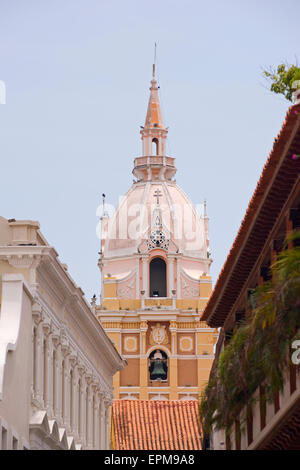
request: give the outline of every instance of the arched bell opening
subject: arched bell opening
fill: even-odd
[[[150,381],[167,381],[168,379],[168,357],[166,353],[162,350],[158,349],[155,349],[149,356],[149,367]]]
[[[152,259],[150,263],[150,297],[167,297],[167,275],[166,265],[165,261],[161,258],[157,258]]]
[[[159,155],[159,143],[157,138],[153,138],[152,141],[152,156],[155,155]]]

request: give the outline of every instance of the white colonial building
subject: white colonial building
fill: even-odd
[[[66,266],[60,262],[56,251],[47,242],[41,233],[38,222],[9,220],[0,217],[0,300],[1,304],[0,323],[0,449],[109,449],[109,410],[113,395],[112,379],[114,374],[125,366],[126,362],[122,359],[95,316],[94,309],[86,300],[81,289],[77,286],[69,274]]]

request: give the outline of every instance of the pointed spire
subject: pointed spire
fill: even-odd
[[[163,123],[162,114],[158,92],[159,87],[157,83],[155,72],[156,72],[156,43],[155,48],[154,61],[152,71],[152,77],[150,90],[150,94],[147,111],[145,125],[141,127],[140,133],[143,144],[143,156],[166,156],[166,140],[168,132],[168,128],[165,128]]]
[[[150,91],[150,95],[147,112],[145,123],[145,129],[154,127],[159,128],[164,128],[161,109],[158,93],[158,87],[155,75],[156,61],[156,42],[155,44],[155,50],[153,67],[152,72],[152,77]]]

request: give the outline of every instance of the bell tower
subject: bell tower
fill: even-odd
[[[155,76],[155,64],[153,64],[153,71],[150,90],[150,94],[145,124],[140,132],[142,137],[143,149],[143,156],[165,156],[166,154],[165,146],[168,129],[164,128],[161,109],[158,92],[159,88]]]
[[[128,366],[114,377],[115,398],[150,400],[158,399],[173,400],[196,400],[207,381],[214,356],[213,349],[218,333],[201,320],[201,315],[211,292],[209,237],[206,204],[202,213],[198,214],[188,197],[176,183],[174,176],[176,172],[175,158],[166,154],[166,142],[168,131],[164,126],[159,98],[159,90],[153,65],[150,93],[145,123],[140,132],[142,143],[142,155],[135,158],[133,172],[136,179],[111,218],[105,212],[102,218],[102,235],[99,265],[102,279],[101,304],[95,308],[97,316],[121,355],[127,360]]]

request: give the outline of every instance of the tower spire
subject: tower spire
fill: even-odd
[[[152,69],[152,76],[150,90],[150,94],[144,128],[143,126],[140,132],[142,137],[143,145],[143,156],[154,156],[156,155],[165,156],[165,143],[168,131],[165,127],[163,123],[161,107],[158,93],[159,87],[157,84],[156,75],[156,44],[155,42],[154,53],[154,61]]]
[[[154,60],[153,64],[152,79],[155,80],[155,76],[156,60],[156,51],[157,45],[155,41],[154,48]]]
[[[155,44],[154,57],[154,61],[152,69],[152,77],[150,90],[150,94],[145,124],[144,128],[148,129],[151,128],[159,128],[163,129],[164,128],[161,109],[158,93],[159,88],[157,84],[156,75],[156,42]]]

